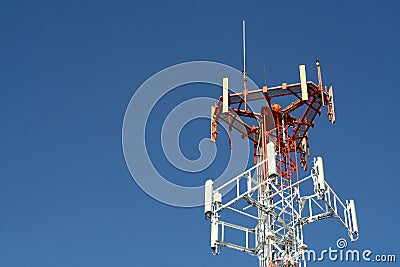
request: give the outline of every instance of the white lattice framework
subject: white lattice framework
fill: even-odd
[[[269,157],[214,190],[212,180],[206,181],[206,194],[205,213],[207,217],[211,219],[211,247],[214,254],[218,254],[221,246],[243,251],[258,257],[260,266],[276,266],[281,264],[285,266],[307,266],[302,252],[307,249],[303,234],[303,227],[309,223],[332,217],[337,218],[345,228],[351,240],[355,241],[358,237],[358,228],[354,204],[353,200],[343,202],[325,180],[322,157],[314,158],[314,165],[310,175],[284,188],[279,187],[285,183],[277,175],[271,174],[268,180],[262,180],[262,166],[274,157]],[[237,242],[229,242],[229,237],[226,229],[234,229],[244,233],[242,240],[234,240]],[[306,185],[308,181],[312,181],[313,189],[313,194],[301,195],[301,185]],[[247,225],[242,225],[228,221],[231,217],[238,220],[239,216],[232,216],[232,213],[246,218]],[[222,199],[220,192],[225,188],[233,186],[232,192]]]

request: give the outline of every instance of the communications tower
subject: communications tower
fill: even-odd
[[[243,138],[248,138],[254,147],[254,166],[216,188],[211,178],[205,182],[205,214],[211,223],[211,247],[213,254],[219,254],[221,246],[245,252],[258,257],[260,267],[273,266],[306,266],[304,251],[308,248],[303,235],[303,227],[312,222],[334,217],[343,225],[352,242],[357,240],[359,234],[354,200],[342,201],[325,179],[324,167],[322,157],[313,158],[310,176],[299,177],[300,167],[307,173],[308,159],[310,155],[308,131],[314,127],[314,119],[326,108],[329,121],[335,123],[335,112],[332,86],[328,88],[322,84],[321,65],[317,59],[316,64],[318,76],[318,84],[307,80],[305,65],[299,65],[300,83],[285,84],[248,91],[246,85],[247,77],[245,65],[245,23],[243,22],[244,69],[243,74],[244,87],[242,93],[229,93],[229,77],[223,78],[222,95],[211,109],[211,141],[216,142],[219,123],[226,123],[230,130],[238,131]],[[261,110],[251,110],[250,105],[256,101],[263,101]],[[221,192],[229,188],[231,192],[222,197]]]

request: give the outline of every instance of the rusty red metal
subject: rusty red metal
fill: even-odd
[[[299,163],[305,171],[307,167],[307,158],[309,155],[308,132],[310,127],[314,127],[314,121],[317,115],[321,114],[321,107],[328,103],[328,107],[333,106],[329,103],[330,97],[327,90],[323,90],[319,62],[317,62],[319,84],[317,85],[311,81],[307,81],[308,100],[302,100],[301,95],[301,83],[288,84],[284,83],[279,86],[269,88],[266,86],[260,89],[250,91],[245,88],[242,93],[229,94],[229,112],[222,114],[222,96],[214,107],[214,118],[218,121],[222,121],[228,124],[230,128],[239,132],[243,138],[247,138],[254,143],[254,148],[265,146],[264,138],[260,138],[260,134],[264,135],[267,143],[271,141],[275,143],[278,157],[277,160],[277,168],[281,177],[287,179],[289,183],[295,176],[297,180],[299,167]],[[264,101],[265,105],[263,109],[257,112],[250,109],[251,101]],[[261,131],[261,123],[264,123],[264,132]],[[252,125],[249,120],[254,121]],[[268,108],[268,114],[265,112]]]

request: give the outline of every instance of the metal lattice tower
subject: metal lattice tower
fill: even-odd
[[[307,160],[310,155],[309,149],[308,130],[313,127],[316,116],[321,114],[323,108],[327,108],[327,115],[332,124],[336,121],[332,86],[328,88],[323,86],[320,64],[317,59],[318,84],[307,80],[305,65],[299,65],[300,83],[286,84],[270,88],[265,86],[261,89],[249,91],[246,86],[246,71],[244,66],[244,88],[242,93],[229,94],[229,78],[223,78],[223,89],[222,96],[212,108],[211,129],[211,141],[216,142],[219,123],[225,123],[232,129],[239,132],[243,138],[248,138],[254,146],[254,166],[215,189],[212,179],[205,182],[205,216],[211,220],[211,247],[214,254],[219,254],[220,246],[236,249],[258,257],[260,266],[306,266],[304,251],[308,249],[303,236],[303,227],[312,222],[333,217],[337,218],[345,228],[352,242],[358,239],[358,226],[354,200],[342,201],[325,180],[323,161],[321,157],[314,158],[310,176],[299,178],[299,169],[307,170]],[[253,110],[248,107],[255,101],[264,101],[262,110]],[[229,239],[238,236],[230,233],[232,230],[242,232],[244,239]],[[220,191],[232,190],[223,199]],[[290,103],[283,107],[279,102]],[[302,194],[301,190],[305,189],[306,194]],[[248,121],[254,121],[253,126]]]

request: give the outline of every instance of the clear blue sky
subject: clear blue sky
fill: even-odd
[[[208,60],[220,62],[241,69],[241,20],[247,19],[248,73],[259,84],[263,84],[263,61],[266,65],[268,86],[298,80],[298,64],[306,63],[311,72],[316,58],[320,58],[325,82],[334,85],[338,123],[331,127],[325,116],[321,116],[311,134],[312,155],[324,155],[329,183],[345,198],[356,198],[360,228],[360,240],[350,248],[370,249],[377,253],[396,253],[400,258],[399,245],[397,190],[400,185],[398,171],[398,103],[400,96],[397,79],[400,72],[399,4],[395,1],[296,1],[279,4],[274,1],[259,1],[255,3],[231,1],[0,1],[0,111],[1,115],[0,222],[0,266],[175,266],[257,266],[257,260],[245,254],[224,249],[219,257],[211,256],[209,245],[209,223],[204,221],[202,208],[185,209],[168,206],[149,197],[133,181],[124,161],[121,142],[122,123],[126,107],[135,91],[147,78],[168,66],[191,60]],[[306,232],[309,248],[321,249],[335,244],[336,239],[347,236],[335,220],[307,226]],[[209,134],[208,123],[200,123],[186,133],[200,140]],[[182,177],[182,183],[202,184],[207,177],[194,183],[191,176]],[[197,157],[190,144],[182,149],[190,156]],[[218,95],[209,88],[204,91],[204,95]],[[327,263],[326,266],[339,266],[345,263]],[[174,101],[188,98],[188,94]],[[384,267],[396,264],[379,264]],[[160,165],[165,164],[160,156]]]

